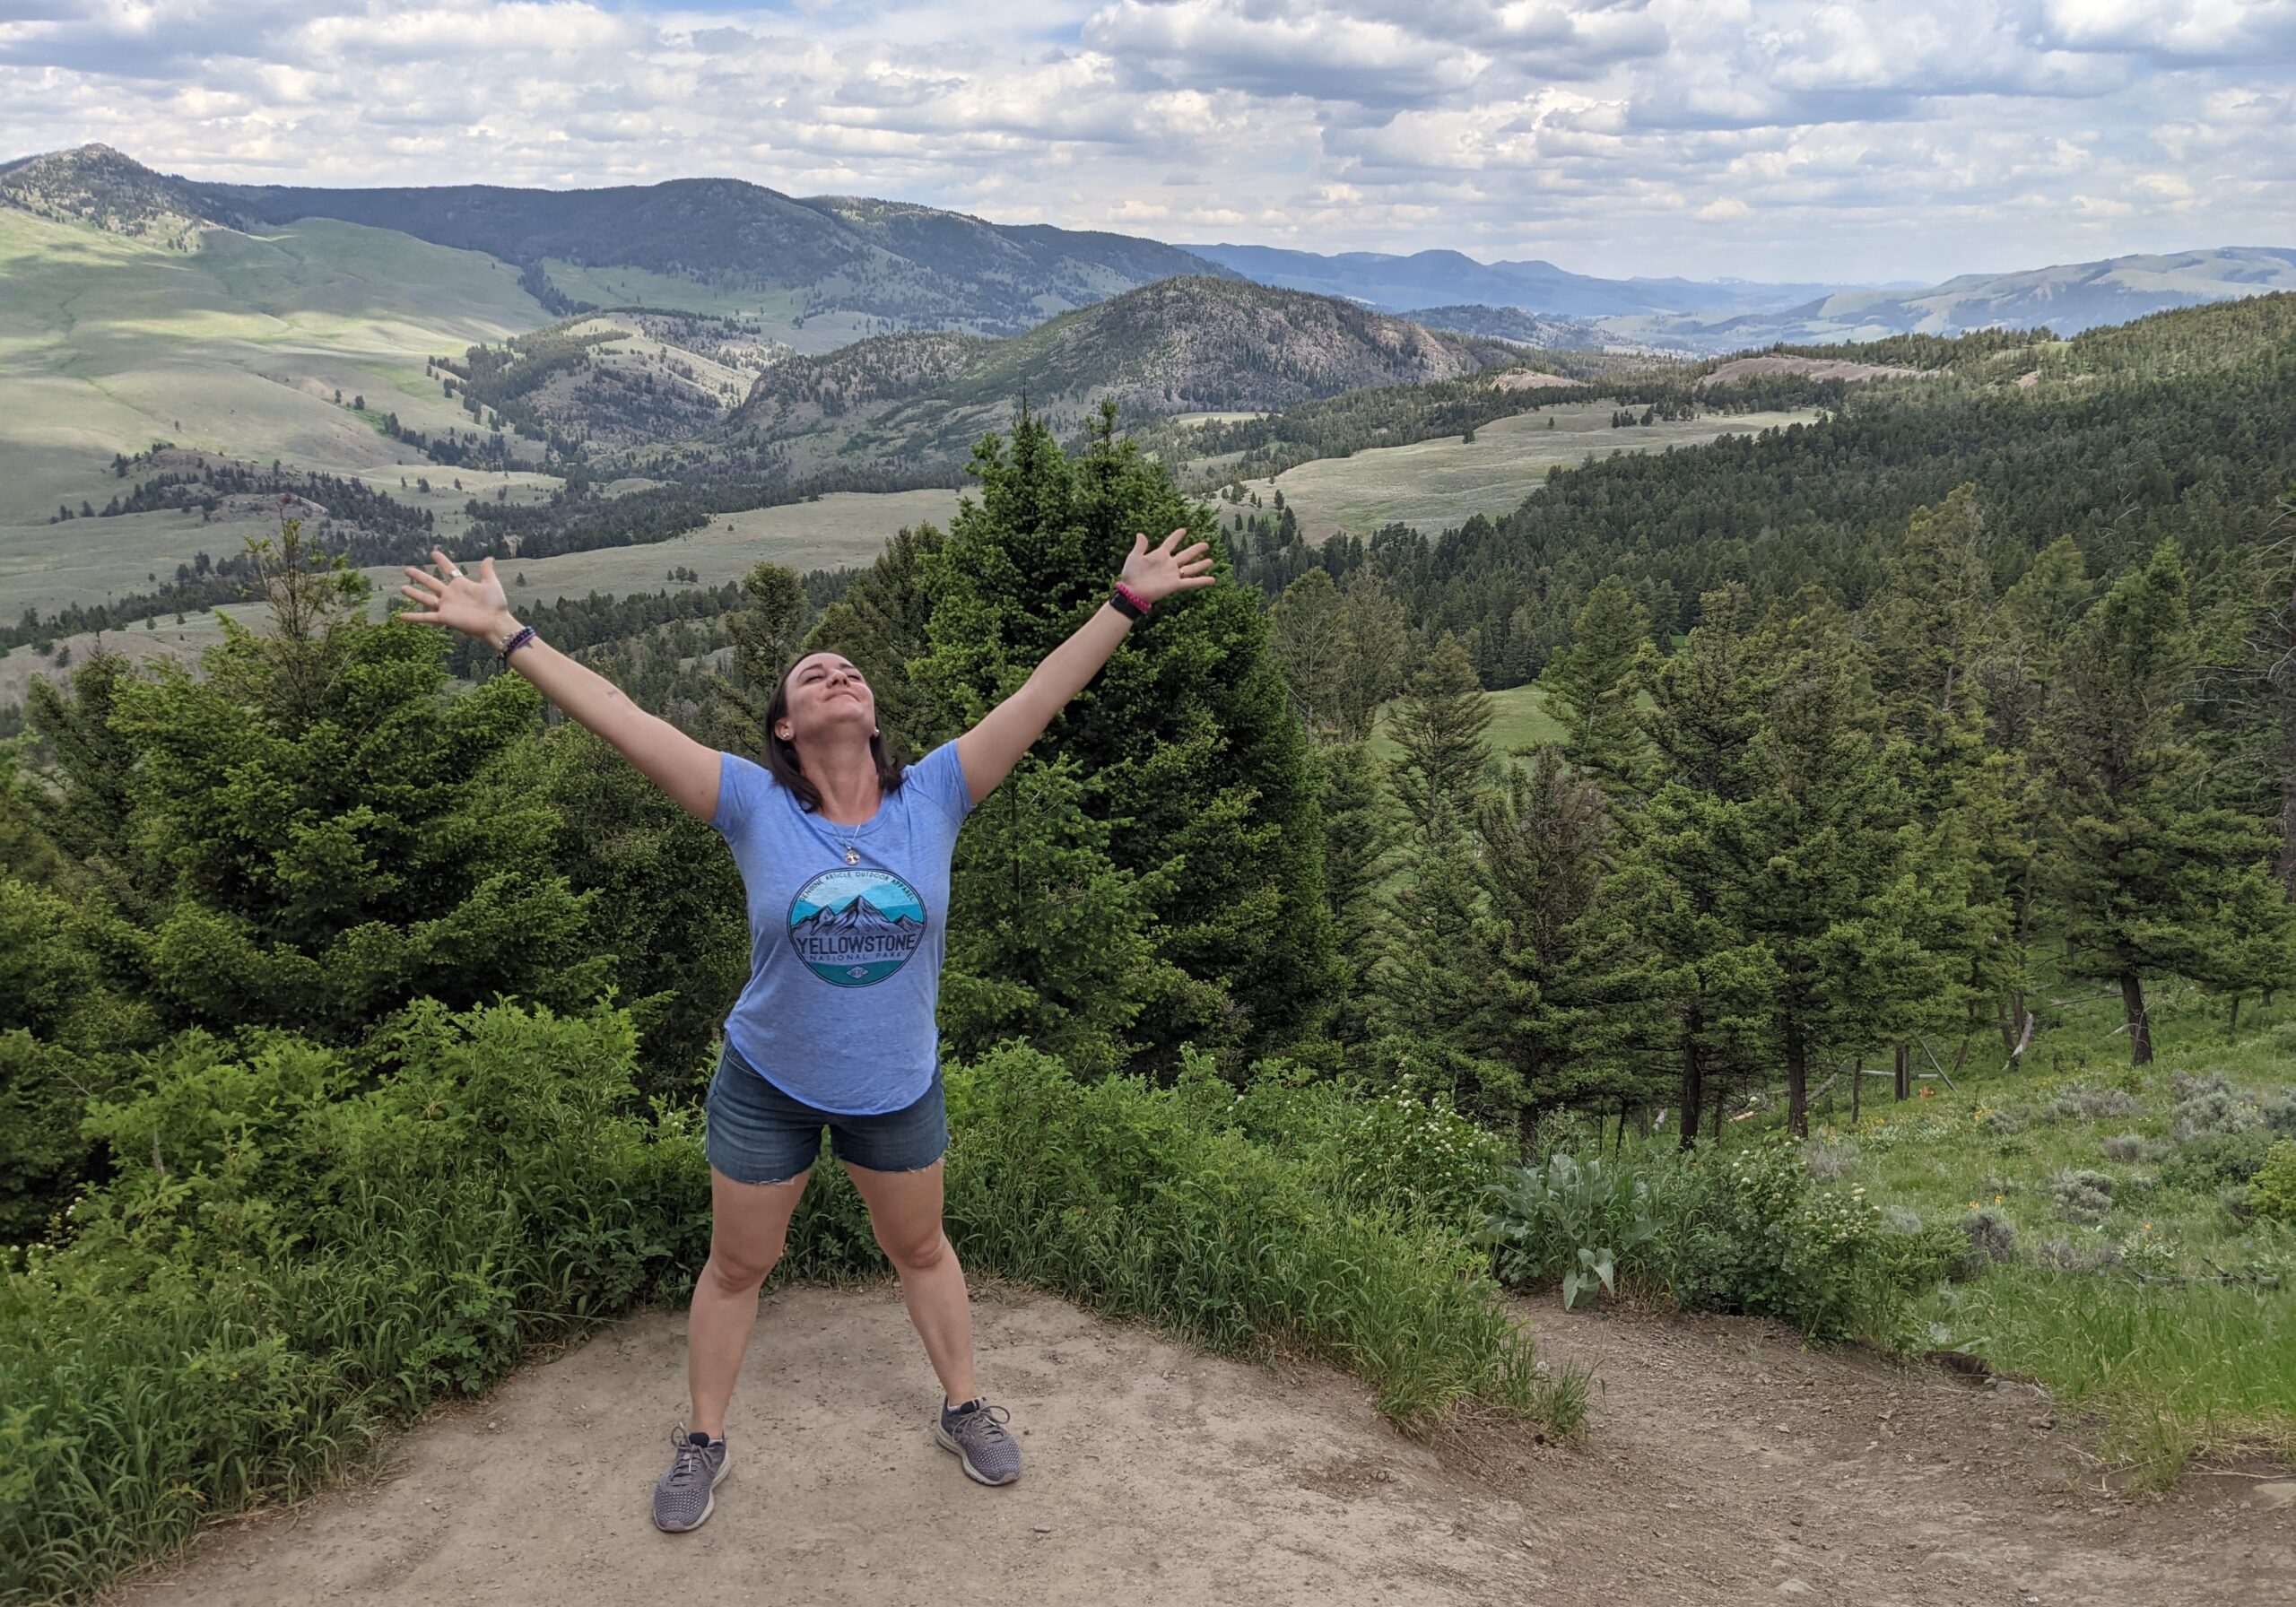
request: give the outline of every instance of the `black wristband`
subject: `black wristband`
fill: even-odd
[[[1144,617],[1144,611],[1136,604],[1121,590],[1113,591],[1109,599],[1109,604],[1130,621],[1137,621]]]

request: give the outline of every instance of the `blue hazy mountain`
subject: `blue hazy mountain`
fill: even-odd
[[[1763,283],[1734,280],[1700,282],[1676,278],[1605,279],[1570,272],[1543,259],[1482,263],[1454,250],[1427,250],[1406,256],[1366,252],[1327,255],[1299,250],[1222,243],[1178,248],[1262,283],[1359,300],[1392,312],[1469,305],[1517,308],[1553,317],[1584,319],[1632,315],[1774,311],[1789,308],[1833,293],[1841,287],[1822,283]]]

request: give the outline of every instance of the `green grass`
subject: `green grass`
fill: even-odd
[[[1941,1289],[1920,1313],[1939,1347],[1973,1350],[2000,1370],[2038,1380],[2071,1406],[2093,1414],[2105,1452],[2153,1481],[2171,1477],[2187,1460],[2259,1452],[2296,1462],[2296,1231],[2239,1219],[2224,1203],[2217,1182],[2196,1182],[2179,1168],[2197,1151],[2177,1134],[2176,1075],[2222,1076],[2243,1103],[2261,1108],[2296,1082],[2296,1009],[2285,997],[2268,1012],[2250,1005],[2238,1037],[2227,1035],[2224,1001],[2168,987],[2155,988],[2156,1064],[2140,1072],[2129,1069],[2118,1003],[2087,984],[2063,983],[2057,996],[2078,998],[2037,1041],[2027,1069],[2004,1071],[1997,1040],[1979,1040],[1955,1091],[1935,1081],[1918,1084],[1930,1097],[1893,1103],[1886,1080],[1868,1079],[1864,1112],[1854,1123],[1843,1098],[1813,1116],[1813,1134],[1827,1145],[1857,1144],[1857,1161],[1842,1181],[1935,1221],[1963,1220],[1975,1207],[1996,1212],[2015,1228],[2014,1255],[1972,1283]],[[2052,1185],[2061,1173],[2095,1172],[2113,1181],[2111,1205],[2096,1223],[2073,1220]],[[2055,1105],[2067,1089],[2118,1091],[2135,1109],[2091,1121]],[[2126,1134],[2152,1146],[2126,1160],[2107,1153],[2106,1140]],[[2065,1261],[2119,1264],[2081,1272],[2064,1269]]]
[[[384,468],[410,455],[331,398],[335,387],[427,430],[469,421],[422,372],[423,358],[542,325],[547,314],[517,287],[516,273],[483,255],[438,248],[393,232],[317,219],[256,237],[213,230],[188,254],[0,208],[0,524],[26,525],[86,497],[100,504],[115,490],[109,459],[163,439],[265,462],[274,457],[338,472]]]
[[[1351,457],[1318,459],[1288,470],[1273,481],[1250,482],[1265,501],[1280,488],[1310,540],[1320,541],[1341,529],[1363,537],[1387,522],[1407,524],[1433,536],[1478,513],[1495,517],[1510,513],[1544,480],[1550,467],[1578,465],[1590,453],[1602,457],[1619,450],[1643,452],[1707,443],[1722,434],[1758,430],[1814,418],[1809,412],[1709,415],[1692,421],[1611,429],[1612,403],[1558,404],[1493,421],[1479,430],[1472,445],[1454,437],[1361,452]]]
[[[528,584],[510,586],[511,604],[597,592],[611,595],[665,589],[668,569],[681,566],[694,569],[709,586],[740,579],[761,561],[774,561],[799,570],[869,564],[899,529],[930,521],[946,530],[961,494],[952,489],[884,493],[847,492],[825,494],[818,499],[718,516],[705,528],[665,543],[634,547],[609,548],[498,566],[508,583],[523,572]]]
[[[122,1158],[118,1174],[74,1207],[74,1238],[0,1277],[0,1603],[79,1599],[231,1512],[308,1493],[363,1460],[384,1427],[494,1384],[535,1341],[579,1331],[648,1299],[682,1300],[706,1251],[708,1182],[697,1111],[634,1108],[635,1035],[625,1012],[563,1019],[500,1004],[454,1016],[425,1001],[390,1033],[390,1064],[374,1073],[281,1036],[242,1062],[220,1045],[191,1042],[100,1118]],[[1372,1164],[1335,1151],[1359,1133],[1344,1095],[1265,1080],[1245,1096],[1210,1074],[1161,1090],[1124,1077],[1080,1085],[1049,1058],[1011,1046],[947,1072],[954,1138],[948,1162],[949,1232],[975,1273],[1027,1281],[1109,1315],[1144,1318],[1215,1351],[1319,1359],[1354,1373],[1400,1426],[1418,1426],[1467,1398],[1573,1434],[1587,1405],[1584,1376],[1544,1373],[1466,1238],[1413,1212],[1411,1191],[1445,1166],[1448,1134],[1414,1107]],[[799,1211],[778,1277],[848,1281],[887,1275],[857,1194],[828,1168]],[[142,1158],[165,1142],[173,1165],[164,1173]]]
[[[1561,740],[1561,725],[1546,711],[1544,691],[1535,685],[1524,685],[1488,694],[1493,717],[1487,735],[1494,758],[1508,763],[1516,750]],[[1373,750],[1391,763],[1400,757],[1400,750],[1387,731],[1387,716],[1394,707],[1391,703],[1370,740]]]
[[[500,566],[513,608],[594,593],[614,596],[670,589],[667,570],[684,566],[711,586],[739,580],[761,561],[775,561],[799,570],[867,565],[899,528],[930,521],[946,529],[960,494],[952,490],[885,493],[830,493],[817,500],[722,515],[703,529],[663,543],[597,550]],[[216,556],[237,550],[247,534],[270,534],[276,526],[270,517],[201,525],[197,515],[156,514],[0,529],[0,617],[146,588],[149,570],[165,577],[200,549]],[[152,630],[141,623],[103,635],[103,645],[136,659],[191,664],[223,634],[212,612],[192,611],[180,626],[164,613]],[[404,473],[430,474],[434,490],[429,497],[396,486],[396,467],[363,476],[413,504],[435,507],[442,536],[462,528],[466,493],[450,490],[457,472],[468,489],[487,489],[504,482],[504,477],[429,467]],[[0,656],[0,703],[22,701],[32,676],[54,669],[27,645]],[[376,589],[371,612],[383,612],[404,578],[396,567],[364,570]],[[534,499],[555,482],[536,474],[511,475],[515,500]],[[78,663],[95,648],[94,634],[59,638]],[[262,610],[236,604],[222,611],[261,629]]]
[[[865,336],[870,321],[865,315],[842,312],[815,315],[798,326],[791,321],[801,311],[804,295],[796,289],[720,286],[627,265],[594,266],[546,258],[542,263],[554,287],[570,299],[607,308],[631,307],[685,311],[757,321],[765,337],[783,343],[802,355],[819,355]]]

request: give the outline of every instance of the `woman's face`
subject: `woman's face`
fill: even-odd
[[[790,673],[787,684],[787,711],[776,730],[783,741],[802,744],[857,738],[865,743],[878,731],[873,693],[860,672],[844,657],[833,653],[820,653],[805,656]]]

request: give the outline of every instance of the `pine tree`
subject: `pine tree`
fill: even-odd
[[[743,605],[726,618],[734,647],[732,673],[711,675],[712,711],[705,722],[705,741],[735,751],[755,752],[763,749],[765,717],[781,678],[796,654],[810,608],[801,578],[785,566],[767,562],[757,565],[742,581]]]
[[[1270,610],[1271,645],[1309,741],[1319,741],[1336,720],[1348,646],[1341,593],[1327,570],[1317,566],[1305,571],[1286,588]]]
[[[1866,609],[1874,683],[1889,732],[1904,760],[1892,767],[1904,781],[1909,816],[1908,852],[1925,896],[1909,911],[1916,939],[1942,966],[1943,985],[1906,1024],[1967,1033],[1986,1014],[1996,1014],[2013,1047],[2023,1012],[2024,951],[2015,908],[2030,855],[2014,757],[1989,750],[1985,740],[1985,663],[1993,653],[1991,573],[1979,549],[1983,521],[1973,487],[1964,484],[1937,506],[1915,510],[1900,551],[1889,562],[1889,583]],[[1912,1046],[1901,1039],[1894,1050],[1896,1098],[1911,1097]]]
[[[1770,1032],[1786,1070],[1787,1127],[1798,1136],[1809,1133],[1809,1069],[1831,1055],[1897,1035],[1939,980],[1939,967],[1909,931],[1918,898],[1904,856],[1907,804],[1882,724],[1882,711],[1843,620],[1823,603],[1807,598],[1796,616],[1774,615],[1760,633],[1756,649],[1770,658],[1759,730],[1746,748],[1747,799],[1739,821],[1745,932],[1768,952]]]
[[[1478,958],[1490,981],[1474,1027],[1474,1046],[1483,1057],[1510,1067],[1521,1097],[1514,1116],[1526,1140],[1535,1114],[1544,1108],[1640,1105],[1648,1090],[1632,1074],[1635,1055],[1657,1026],[1639,949],[1624,908],[1610,896],[1610,813],[1601,787],[1548,745],[1509,774],[1506,791],[1486,797],[1478,812],[1479,880],[1485,897]]]
[[[1540,678],[1551,712],[1564,726],[1563,751],[1570,762],[1591,775],[1612,800],[1638,796],[1647,786],[1649,743],[1636,713],[1636,700],[1651,661],[1649,621],[1618,575],[1611,575],[1596,586],[1575,621],[1570,645],[1549,659]]]
[[[1385,909],[1378,890],[1396,833],[1394,814],[1384,791],[1385,766],[1365,742],[1319,744],[1311,754],[1324,830],[1324,899],[1332,921],[1336,951],[1345,976],[1333,1030],[1343,1042],[1359,1042],[1369,1031],[1370,977],[1385,942]]]
[[[1439,640],[1391,717],[1390,735],[1401,751],[1390,781],[1415,847],[1426,847],[1465,834],[1470,826],[1492,756],[1487,734],[1492,717],[1489,699],[1460,641],[1448,631]]]
[[[2166,971],[2227,992],[2284,983],[2292,969],[2291,910],[2274,872],[2276,836],[2266,821],[2218,803],[2205,756],[2180,728],[2182,707],[2196,663],[2185,567],[2175,543],[2163,543],[2144,567],[2125,574],[2092,608],[2066,644],[2062,675],[2039,733],[2046,767],[2041,819],[2042,877],[2066,941],[2067,973],[2116,982],[2121,990],[2134,1064],[2149,1064],[2152,1052],[2144,978]]]
[[[1381,707],[1401,689],[1410,653],[1410,637],[1399,604],[1368,568],[1359,568],[1347,581],[1340,611],[1345,649],[1338,674],[1334,717],[1340,740],[1351,743],[1366,741],[1375,729]]]
[[[1075,758],[1092,817],[1107,825],[1109,861],[1148,890],[1151,940],[1166,981],[1135,1021],[1133,1035],[1152,1068],[1176,1067],[1181,1043],[1250,1057],[1319,1033],[1341,978],[1322,888],[1322,832],[1305,743],[1271,649],[1264,613],[1251,592],[1226,583],[1160,604],[1053,725],[1036,753]],[[1165,468],[1115,438],[1113,411],[1103,413],[1087,451],[1072,464],[1041,421],[1023,413],[1007,438],[985,438],[971,460],[981,497],[963,504],[938,561],[927,655],[911,666],[911,679],[961,724],[976,719],[1105,602],[1135,532],[1163,533],[1183,525],[1205,535],[1226,564],[1212,509],[1182,502]]]
[[[1102,1076],[1125,1068],[1136,1050],[1126,1036],[1144,1008],[1190,982],[1156,960],[1147,932],[1151,898],[1165,889],[1115,866],[1109,854],[1109,828],[1088,811],[1089,788],[1073,755],[1047,761],[1026,758],[969,822],[952,886],[952,904],[963,914],[952,921],[942,995],[942,1029],[960,1055],[978,1055],[1014,1035],[1060,1058],[1080,1077]]]
[[[1678,1071],[1683,1147],[1692,1143],[1709,1108],[1718,1127],[1728,1084],[1757,1064],[1768,1020],[1766,1003],[1775,967],[1747,924],[1744,839],[1752,787],[1746,754],[1758,729],[1761,692],[1744,635],[1750,602],[1744,587],[1732,586],[1703,596],[1700,620],[1681,648],[1664,661],[1651,681],[1652,703],[1641,717],[1652,744],[1654,788],[1619,877],[1619,900],[1651,951],[1653,997],[1663,1003],[1668,1021],[1661,1041]]]

